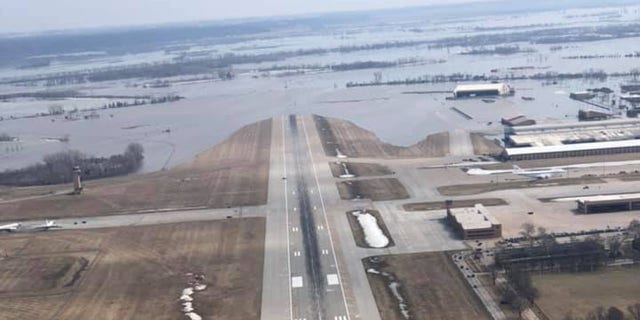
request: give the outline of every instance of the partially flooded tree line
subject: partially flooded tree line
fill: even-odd
[[[107,157],[89,157],[75,150],[64,151],[45,156],[42,163],[35,164],[18,170],[8,170],[0,173],[0,185],[17,186],[51,185],[71,182],[73,178],[73,167],[80,167],[82,178],[87,180],[118,176],[129,174],[137,171],[142,167],[144,156],[143,157],[144,150],[141,144],[135,143],[130,143],[122,154],[114,155]]]

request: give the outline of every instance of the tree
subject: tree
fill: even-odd
[[[633,305],[627,307],[627,309],[632,316],[632,319],[635,320],[640,320],[640,303],[637,303]]]
[[[520,233],[523,237],[529,241],[529,245],[532,246],[533,244],[533,237],[536,230],[535,226],[531,223],[527,222],[522,224]]]
[[[623,311],[617,308],[612,306],[607,310],[606,319],[609,320],[624,320],[625,317]]]
[[[623,240],[619,237],[613,237],[608,240],[609,250],[609,254],[610,258],[615,259],[620,256],[621,250],[621,248],[623,244]]]
[[[517,311],[518,311],[519,316],[519,320],[523,318],[523,314],[525,310],[530,307],[530,303],[528,300],[521,297],[517,297],[512,303],[512,307]]]

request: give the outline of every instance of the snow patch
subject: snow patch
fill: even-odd
[[[204,284],[199,284],[194,287],[195,291],[202,291],[206,289],[208,287]]]
[[[192,320],[202,320],[202,317],[197,314],[192,312],[187,312],[189,313],[185,313],[185,317],[186,316]]]
[[[389,240],[384,233],[380,228],[375,217],[368,213],[363,213],[359,211],[356,211],[352,213],[357,219],[360,225],[363,230],[365,236],[365,240],[370,247],[377,248],[384,248],[389,244]]]

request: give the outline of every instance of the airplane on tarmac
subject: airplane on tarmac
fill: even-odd
[[[558,177],[563,175],[568,171],[561,168],[545,168],[523,169],[515,165],[514,164],[513,169],[509,170],[487,170],[479,168],[472,168],[467,171],[467,174],[472,175],[485,175],[506,174],[508,173],[538,179],[547,179],[553,177]]]
[[[38,225],[31,227],[31,229],[41,231],[46,231],[55,228],[61,228],[61,226],[56,224],[56,222],[52,220],[45,220],[45,223],[40,225]]]
[[[13,224],[1,225],[0,227],[0,231],[13,232],[17,231],[21,226],[21,224],[19,223],[11,223]]]
[[[517,175],[524,176],[537,179],[547,179],[553,177],[558,177],[563,175],[567,172],[565,169],[557,168],[532,169],[523,169],[515,165],[512,173]]]

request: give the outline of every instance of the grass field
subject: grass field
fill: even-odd
[[[206,289],[193,295],[195,311],[206,319],[260,319],[265,220],[261,218],[251,218],[180,224],[103,229],[87,231],[60,231],[36,234],[17,234],[3,237],[0,247],[8,257],[0,261],[0,319],[184,319],[179,298],[193,276],[188,273],[203,274]],[[77,264],[86,259],[86,267]]]
[[[608,268],[602,271],[590,273],[566,274],[553,274],[537,275],[533,277],[534,283],[542,295],[536,302],[540,309],[551,319],[562,319],[569,311],[575,316],[583,317],[591,311],[600,306],[607,308],[613,306],[626,311],[627,306],[640,302],[640,268]]]
[[[429,135],[414,145],[406,147],[393,145],[383,142],[372,132],[362,128],[349,121],[338,119],[318,116],[314,116],[314,120],[322,141],[325,152],[328,156],[336,156],[336,147],[344,154],[351,157],[394,158],[443,157],[449,153],[449,132],[442,132]]]
[[[350,211],[346,213],[353,236],[357,246],[364,248],[371,248],[367,243],[365,239],[364,231],[360,225],[356,216],[352,215],[354,211]],[[382,217],[378,211],[374,210],[366,210],[366,213],[368,213],[376,218],[378,225],[383,232],[385,236],[389,239],[389,243],[386,247],[394,246],[394,242],[386,225]]]
[[[331,162],[330,165],[331,170],[334,177],[340,177],[344,172],[343,163],[347,168],[350,174],[352,174],[358,177],[375,176],[389,175],[393,173],[389,168],[383,165],[372,163],[370,163],[342,162],[344,163]]]
[[[15,220],[130,213],[140,210],[149,210],[169,208],[198,207],[217,208],[266,204],[267,197],[272,120],[265,120],[240,129],[224,142],[202,153],[193,161],[165,171],[107,179],[88,181],[82,194],[77,196],[61,195],[29,198],[22,201],[10,201],[18,195],[31,196],[39,194],[48,195],[55,187],[31,187],[24,190],[0,189],[0,197],[5,198],[0,203],[0,220]],[[57,186],[58,189],[70,189],[70,186]]]
[[[368,258],[363,260],[364,267],[368,270],[372,268],[379,272],[386,272],[400,284],[399,291],[406,301],[410,319],[449,320],[460,320],[464,319],[481,320],[487,320],[491,318],[481,302],[471,290],[453,263],[444,252],[437,253],[422,253],[384,256],[379,256],[380,262],[374,263]],[[388,277],[367,271],[367,276],[372,289],[382,320],[405,320],[398,307],[398,302],[389,286],[390,282]]]
[[[378,179],[354,180],[337,182],[338,191],[342,199],[347,200],[361,198],[365,198],[374,201],[382,201],[404,199],[410,198],[408,192],[398,179],[394,178],[376,178]]]
[[[460,196],[480,194],[494,191],[514,189],[535,188],[552,186],[575,185],[587,184],[606,183],[605,180],[595,177],[588,177],[573,178],[563,178],[539,180],[523,180],[503,182],[486,183],[466,184],[442,186],[437,188],[438,192],[442,195],[447,196]]]
[[[459,208],[472,207],[476,204],[481,204],[485,206],[493,206],[506,205],[508,204],[505,200],[497,198],[485,198],[481,199],[475,199],[453,200],[449,208]],[[446,209],[446,205],[444,201],[438,201],[434,202],[408,203],[403,205],[403,209],[410,212],[413,211],[418,211],[441,210]]]

